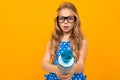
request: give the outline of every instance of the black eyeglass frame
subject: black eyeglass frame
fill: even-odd
[[[58,20],[60,16],[58,16],[57,17],[57,22],[62,23],[63,23],[66,19],[68,23],[72,23],[73,22],[69,22],[68,17],[73,17],[74,17],[74,23],[76,20],[76,16],[67,16],[67,17],[61,16],[62,17],[64,18],[63,22],[59,22],[59,20]]]

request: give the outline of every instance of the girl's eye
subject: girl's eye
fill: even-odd
[[[74,17],[68,17],[68,20],[74,20]]]
[[[64,17],[59,17],[59,20],[64,20]]]

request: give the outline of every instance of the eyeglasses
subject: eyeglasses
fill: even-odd
[[[63,23],[65,20],[66,18],[67,20],[67,22],[70,23],[74,22],[76,19],[76,17],[74,16],[69,16],[65,17],[63,16],[59,16],[58,15],[57,20],[59,23]]]

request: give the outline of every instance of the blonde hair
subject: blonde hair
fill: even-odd
[[[81,48],[82,45],[83,35],[80,29],[80,25],[81,25],[79,17],[77,11],[76,7],[71,3],[69,2],[63,2],[59,7],[57,10],[57,12],[58,14],[60,10],[66,8],[72,10],[73,13],[76,18],[76,20],[73,28],[69,38],[71,44],[71,48],[75,54],[72,55],[74,55],[76,60],[80,59],[79,58],[79,52]],[[56,55],[55,55],[58,49],[59,45],[60,42],[63,36],[63,34],[62,30],[61,30],[56,18],[53,20],[55,21],[55,25],[54,30],[51,36],[50,44],[49,48],[52,61],[55,59]]]

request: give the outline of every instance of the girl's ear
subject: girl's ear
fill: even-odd
[[[55,26],[58,25],[56,16],[54,19]]]
[[[55,19],[56,26],[60,27],[59,23],[57,19],[57,16]]]
[[[74,30],[76,26],[76,22],[75,20],[73,27]]]

